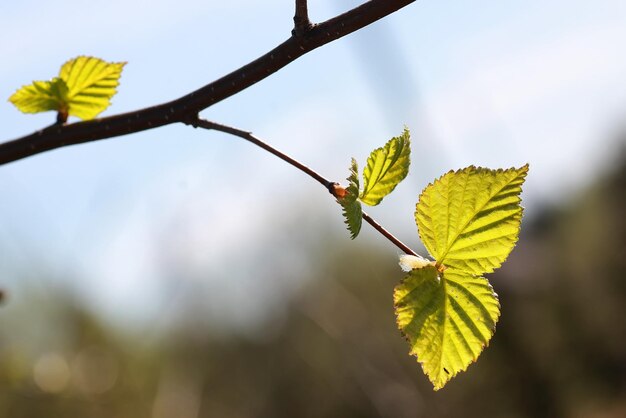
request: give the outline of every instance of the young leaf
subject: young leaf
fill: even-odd
[[[345,195],[336,197],[343,209],[343,215],[352,239],[356,238],[360,231],[362,223],[362,209],[361,204],[357,199],[359,191],[358,166],[356,161],[353,157],[351,164],[349,177],[347,178],[348,182],[348,186],[345,190]]]
[[[416,207],[415,218],[422,241],[438,264],[476,275],[492,272],[503,263],[517,242],[522,214],[519,195],[528,170],[528,164],[518,169],[493,170],[471,166],[455,172],[449,172],[428,186],[423,192]]]
[[[398,325],[411,344],[411,354],[416,355],[424,370],[437,390],[476,359],[493,334],[499,314],[499,304],[496,296],[483,274],[491,272],[504,262],[517,241],[522,213],[519,197],[528,169],[526,165],[518,169],[499,170],[471,167],[446,174],[424,189],[416,208],[415,219],[423,242],[435,260],[434,265],[416,266],[395,289],[394,299]]]
[[[36,113],[53,110],[54,111],[63,111],[66,105],[68,89],[66,83],[61,79],[57,77],[49,81],[35,81],[33,84],[23,87],[14,93],[8,100],[24,113]]]
[[[110,63],[94,57],[80,56],[65,63],[62,67],[59,75],[68,85],[69,114],[80,118],[84,120],[93,119],[110,105],[110,100],[116,93],[116,88],[119,84],[119,79],[125,62],[115,63]]]
[[[63,121],[70,115],[76,116],[84,120],[93,119],[109,106],[111,97],[115,95],[122,69],[125,63],[109,63],[94,57],[80,56],[65,63],[60,70],[59,76],[49,81],[37,81],[30,85],[22,87],[8,99],[23,113],[35,113],[52,110],[56,111],[63,115]]]
[[[363,174],[364,182],[364,187],[359,199],[364,203],[371,206],[379,204],[385,196],[392,192],[397,185],[407,176],[409,170],[410,160],[410,135],[408,129],[405,128],[402,135],[393,138],[386,143],[385,146],[377,149],[372,152],[369,157]]]
[[[499,302],[487,279],[448,269],[441,273],[433,265],[412,270],[394,290],[394,302],[398,326],[409,342],[411,349],[410,353],[416,356],[426,374],[433,384],[435,391],[441,388],[458,373],[465,370],[470,363],[476,360],[482,350],[488,343],[493,334],[496,322],[499,316]]]

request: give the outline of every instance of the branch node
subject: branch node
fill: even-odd
[[[315,171],[289,156],[279,151],[255,136],[250,132],[245,131],[229,126],[213,122],[196,116],[195,120],[188,119],[185,123],[189,123],[193,126],[210,130],[214,130],[230,134],[241,138],[267,151],[293,166],[311,177],[324,186],[338,201],[346,196],[348,192],[345,188],[338,183],[330,181]],[[391,242],[407,254],[418,256],[417,254],[393,235],[389,232],[366,213],[362,212],[362,218]]]
[[[193,113],[188,115],[182,119],[182,123],[193,127],[194,128],[198,128],[199,124],[200,118],[198,113]]]
[[[297,37],[302,37],[314,27],[315,25],[311,23],[308,19],[306,21],[302,21],[295,16],[294,17],[294,28],[291,32],[292,36]]]
[[[347,192],[345,188],[340,185],[342,184],[335,182],[330,182],[326,185],[328,190],[335,198],[339,199],[345,197]]]

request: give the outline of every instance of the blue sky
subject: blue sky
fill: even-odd
[[[413,133],[413,166],[409,178],[372,214],[410,245],[419,245],[411,212],[421,188],[444,171],[473,164],[500,168],[530,163],[531,169],[524,196],[529,216],[541,203],[554,203],[573,194],[611,163],[617,144],[612,132],[623,122],[626,100],[624,42],[626,38],[626,3],[619,1],[420,1],[371,26],[305,56],[259,84],[203,112],[205,118],[247,129],[337,181],[346,177],[350,156],[363,162],[370,151],[408,126]],[[211,316],[238,316],[243,324],[275,300],[277,287],[288,293],[298,289],[302,270],[308,267],[306,236],[276,234],[276,226],[295,218],[307,207],[308,219],[330,230],[343,227],[338,207],[314,181],[238,139],[182,126],[172,126],[129,136],[53,151],[0,167],[0,270],[4,288],[19,289],[16,272],[32,269],[49,273],[48,286],[69,286],[102,312],[121,319],[132,315],[149,320],[162,309],[164,288],[172,276],[207,290],[206,303]],[[294,6],[291,1],[99,1],[63,0],[55,2],[27,0],[0,4],[0,54],[6,63],[0,69],[0,97],[8,98],[19,86],[55,76],[63,62],[78,55],[92,55],[111,61],[128,61],[112,106],[102,115],[110,115],[170,100],[208,83],[259,56],[290,36]],[[54,114],[22,115],[6,101],[0,101],[1,140],[12,139],[52,123]],[[311,20],[320,21],[359,3],[354,1],[310,1]],[[227,307],[252,290],[262,301],[243,310],[229,311]],[[397,250],[382,243],[394,264]],[[361,239],[379,239],[367,231]]]

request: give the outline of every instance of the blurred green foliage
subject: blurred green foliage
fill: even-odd
[[[291,302],[287,319],[263,339],[211,334],[210,330],[188,325],[166,335],[129,334],[109,326],[64,293],[38,300],[34,289],[28,306],[12,308],[10,296],[0,311],[0,417],[22,418],[41,417],[181,418],[216,417],[626,417],[626,325],[626,163],[622,165],[564,207],[548,209],[526,222],[517,249],[491,280],[502,302],[502,316],[495,335],[478,362],[444,389],[435,393],[414,358],[407,354],[406,344],[396,327],[390,295],[402,272],[384,254],[355,244],[319,255],[317,276]]]

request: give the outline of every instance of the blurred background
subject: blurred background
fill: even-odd
[[[350,241],[337,205],[317,183],[268,154],[236,138],[179,125],[45,153],[0,167],[0,417],[492,417],[622,417],[626,415],[626,92],[626,4],[622,1],[524,1],[490,2],[484,1],[419,1],[369,27],[308,54],[266,80],[202,113],[206,118],[249,130],[331,179],[344,180],[352,156],[363,165],[368,153],[408,126],[412,131],[413,160],[410,176],[371,215],[423,255],[412,214],[421,188],[448,170],[473,164],[497,168],[531,164],[522,202],[526,208],[520,241],[505,266],[489,277],[503,304],[496,334],[477,363],[435,393],[395,325],[391,291],[403,275],[397,265],[398,250],[366,226],[356,241]],[[55,76],[64,61],[82,54],[128,63],[112,105],[103,115],[125,112],[176,98],[249,62],[288,38],[292,25],[293,1],[107,0],[24,1],[0,3],[0,97],[7,98],[21,85]],[[6,101],[0,103],[0,140],[11,140],[54,122],[54,114],[22,115]],[[309,1],[311,20],[322,21],[359,4],[355,1]]]

